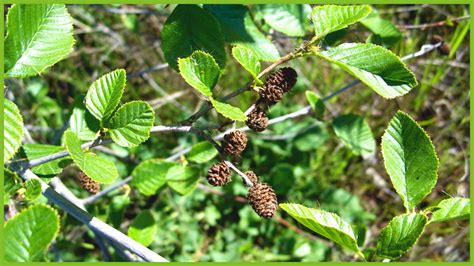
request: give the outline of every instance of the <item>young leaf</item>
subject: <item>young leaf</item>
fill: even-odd
[[[89,177],[93,180],[103,184],[107,184],[113,182],[118,176],[118,172],[116,167],[114,163],[104,158],[100,157],[93,153],[88,151],[84,152],[81,148],[81,143],[79,139],[76,134],[70,131],[67,131],[64,133],[65,137],[65,144],[68,151],[75,164]]]
[[[370,127],[363,117],[353,114],[349,114],[345,115],[341,115],[335,118],[332,123],[335,134],[351,149],[354,153],[362,155],[367,155],[371,154],[375,152],[375,140],[371,131]]]
[[[414,245],[423,232],[428,220],[424,214],[412,213],[398,216],[392,219],[388,225],[381,231],[377,245],[377,255],[381,257],[392,259],[396,259],[400,257]]]
[[[360,43],[346,43],[336,47],[316,54],[327,60],[336,64],[361,81],[380,95],[385,98],[392,98],[404,95],[418,84],[414,75],[397,56],[390,51],[380,46],[368,43],[364,44]]]
[[[470,198],[452,198],[446,199],[441,201],[437,206],[437,210],[433,212],[430,223],[435,222],[439,222],[457,219],[469,219],[470,211]]]
[[[247,7],[240,5],[204,5],[204,8],[208,10],[216,17],[219,22],[226,41],[234,45],[240,45],[250,49],[254,52],[258,59],[264,61],[275,61],[279,59],[280,55],[274,44],[261,33],[254,22]]]
[[[5,206],[7,204],[9,199],[16,191],[22,187],[22,181],[18,176],[17,174],[6,168],[4,168],[4,200],[3,202]]]
[[[23,137],[23,120],[19,110],[17,106],[12,102],[4,98],[4,158],[4,162],[6,162],[14,156],[21,144]]]
[[[199,175],[189,167],[185,167],[181,165],[176,165],[169,169],[166,177],[168,186],[178,193],[182,195],[186,195],[192,192],[197,186],[199,179]]]
[[[309,90],[305,92],[306,97],[312,108],[317,119],[322,120],[324,114],[325,108],[324,102],[320,99],[318,95],[312,91],[309,91]]]
[[[62,59],[71,52],[74,43],[72,19],[64,5],[56,4],[51,5],[23,4],[17,4],[10,7],[7,17],[7,34],[5,40],[5,58],[4,69],[6,77],[13,77],[22,78],[39,74]]]
[[[59,152],[66,150],[64,147],[51,145],[41,144],[24,144],[22,147],[25,152],[27,156],[28,160],[38,159],[39,158]],[[35,174],[42,175],[53,175],[61,173],[62,170],[67,164],[70,159],[68,156],[63,158],[57,159],[34,167],[31,169]]]
[[[219,79],[221,73],[219,67],[213,57],[209,54],[205,52],[201,51],[194,51],[192,55],[186,58],[182,58],[178,59],[179,70],[181,75],[186,82],[202,94],[207,97],[212,97],[212,90],[217,83]]]
[[[145,246],[150,245],[153,241],[158,230],[157,223],[150,210],[146,210],[141,212],[134,218],[132,223],[128,230],[128,236]]]
[[[406,209],[411,211],[423,198],[431,192],[437,181],[438,160],[431,140],[421,127],[408,115],[400,111],[391,120],[382,138],[381,144],[385,167],[395,189],[402,199]]]
[[[305,226],[315,232],[333,241],[339,245],[359,254],[361,253],[357,245],[357,241],[351,226],[334,213],[327,212],[317,209],[309,208],[299,204],[280,204],[279,206],[292,217]]]
[[[231,105],[225,103],[219,102],[211,98],[211,102],[214,107],[218,113],[229,119],[239,121],[245,121],[247,120],[247,116],[245,115],[243,111],[238,108]]]
[[[218,153],[217,149],[210,143],[206,141],[205,141],[198,143],[192,147],[191,151],[188,154],[188,160],[198,163],[204,163],[209,161],[213,159]]]
[[[100,121],[104,122],[112,115],[119,103],[125,88],[126,78],[126,72],[122,69],[118,69],[102,76],[94,82],[88,91],[85,100],[87,108],[92,115]]]
[[[233,47],[232,52],[233,57],[243,66],[245,70],[246,70],[251,74],[254,79],[256,78],[261,69],[261,65],[258,58],[252,50],[241,45],[236,45],[238,46]]]
[[[79,139],[85,141],[94,141],[97,137],[97,133],[100,129],[100,123],[84,106],[82,101],[76,101],[77,103],[73,109],[72,114],[69,120],[70,130],[78,135]]]
[[[48,247],[56,236],[59,230],[59,218],[57,212],[49,206],[41,205],[33,205],[24,210],[5,223],[4,234],[5,260],[11,262],[36,262],[45,260],[45,252],[47,251]]]
[[[361,19],[361,24],[365,26],[377,36],[381,36],[380,37],[384,46],[389,47],[393,46],[396,43],[402,38],[402,35],[398,28],[388,20],[382,19],[378,13],[374,11],[368,16],[362,20]]]
[[[371,10],[370,6],[366,5],[352,5],[346,6],[326,5],[318,6],[313,9],[311,17],[314,26],[315,36],[322,37],[332,32],[343,29],[352,24],[355,23],[370,14]]]
[[[202,50],[212,55],[216,60],[220,68],[224,68],[226,59],[224,39],[218,22],[209,12],[196,5],[183,4],[176,7],[166,21],[161,32],[162,44],[161,46],[166,59],[172,69],[178,70],[178,58],[184,58],[190,56],[195,50]]]
[[[36,179],[30,179],[25,182],[25,186],[26,190],[24,196],[25,194],[25,199],[29,201],[32,201],[39,197],[42,193],[42,189],[40,181]]]
[[[166,184],[166,177],[169,169],[176,165],[176,163],[155,159],[151,159],[142,162],[133,170],[132,175],[132,179],[131,184],[137,188],[139,192],[146,196],[154,195],[160,188]]]
[[[265,22],[270,25],[274,29],[283,33],[289,36],[302,37],[304,36],[308,27],[309,18],[311,14],[311,9],[310,5],[306,4],[263,4],[258,6],[259,10],[262,12]]]
[[[132,101],[134,102],[129,102],[121,106],[113,116],[108,126],[110,130],[109,132],[111,137],[114,142],[121,146],[128,147],[134,147],[148,139],[150,135],[150,131],[153,125],[155,115],[152,107],[147,103],[143,101]]]

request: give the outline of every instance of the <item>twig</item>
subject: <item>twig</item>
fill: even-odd
[[[447,24],[447,21],[445,20],[441,21],[440,21],[432,23],[428,23],[417,25],[398,25],[398,28],[402,30],[417,29],[421,29],[423,30],[427,28],[434,27],[439,27],[443,26]],[[452,22],[456,22],[464,20],[470,19],[470,15],[460,17],[452,18],[450,18],[451,23]]]
[[[148,73],[167,68],[169,66],[168,63],[162,63],[145,69],[137,72],[134,72],[127,74],[127,79],[130,79],[141,76]]]

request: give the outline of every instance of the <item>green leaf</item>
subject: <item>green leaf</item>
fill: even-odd
[[[23,262],[32,261],[36,262],[45,260],[45,253],[53,240],[56,236],[59,230],[59,219],[57,211],[48,206],[42,205],[32,205],[6,222],[4,230],[5,256],[5,260],[11,262]]]
[[[70,130],[78,135],[79,139],[85,141],[91,141],[97,139],[97,134],[100,129],[100,122],[87,110],[83,104],[83,101],[80,99],[75,101],[77,103],[73,109],[72,114],[69,120]]]
[[[349,25],[353,24],[367,16],[371,11],[370,6],[366,5],[352,5],[346,6],[326,5],[318,6],[313,9],[311,17],[314,26],[315,36],[320,38],[332,32],[345,28]]]
[[[211,102],[214,107],[218,113],[229,119],[239,121],[246,121],[247,117],[241,109],[225,103],[219,102],[211,98]]]
[[[400,111],[391,120],[382,138],[381,144],[385,167],[395,189],[402,199],[407,210],[411,210],[429,194],[437,181],[438,159],[432,143],[429,137],[423,129],[408,115]]]
[[[310,5],[306,4],[263,4],[257,6],[261,12],[266,23],[276,30],[285,34],[289,36],[302,37],[305,35],[311,13],[311,9]]]
[[[6,162],[14,156],[21,144],[23,137],[23,120],[19,110],[17,106],[12,102],[4,98],[4,158],[4,162]]]
[[[236,45],[238,46],[233,47],[232,52],[233,57],[243,66],[245,70],[246,70],[251,74],[254,79],[256,78],[261,69],[261,65],[258,58],[254,52],[250,49],[241,45]]]
[[[154,123],[155,115],[152,107],[147,103],[143,101],[132,101],[121,106],[117,111],[111,120],[109,126],[110,130],[109,132],[111,137],[114,142],[121,146],[128,147],[134,147],[150,138],[150,131]]]
[[[8,204],[8,201],[10,197],[16,193],[16,191],[22,187],[22,181],[18,176],[17,174],[6,168],[4,168],[4,199],[3,201],[4,205]]]
[[[190,56],[195,50],[202,50],[212,55],[216,60],[220,68],[224,69],[226,58],[224,39],[218,21],[207,11],[196,5],[183,4],[176,7],[166,21],[161,32],[162,44],[161,46],[167,61],[173,69],[178,70],[178,58],[184,58]]]
[[[157,159],[152,159],[141,162],[133,171],[132,174],[132,179],[131,184],[137,188],[139,192],[146,196],[154,195],[160,188],[166,184],[166,176],[170,168],[176,165],[176,163],[170,162],[165,161]]]
[[[25,199],[29,201],[32,201],[39,197],[42,193],[42,189],[40,181],[36,179],[30,179],[25,182],[25,189],[26,187],[25,194]]]
[[[107,120],[113,113],[117,107],[124,92],[126,80],[126,72],[122,69],[118,69],[102,76],[94,82],[88,91],[85,100],[87,108],[92,115],[100,121],[103,122]]]
[[[213,57],[209,54],[202,51],[194,51],[192,55],[186,58],[182,58],[178,59],[179,70],[181,75],[187,83],[197,90],[202,94],[207,97],[212,97],[212,90],[217,83],[219,79],[221,73],[219,67]]]
[[[309,91],[309,90],[305,92],[306,97],[312,108],[317,119],[322,120],[325,110],[325,106],[323,101],[321,100],[317,94],[312,91]]]
[[[5,60],[4,69],[6,77],[13,77],[22,78],[39,74],[62,59],[69,54],[72,50],[74,42],[73,34],[73,21],[65,6],[57,4],[49,5],[23,4],[17,4],[10,7],[7,17],[7,35],[5,39]]]
[[[204,8],[210,11],[218,20],[225,38],[225,41],[234,45],[240,45],[250,49],[254,52],[258,59],[264,61],[275,61],[279,59],[280,55],[274,44],[261,33],[254,22],[247,7],[240,5],[231,5],[204,5]]]
[[[68,130],[65,133],[65,144],[68,151],[75,164],[88,176],[95,181],[103,184],[107,184],[113,182],[118,176],[118,172],[114,162],[108,160],[104,158],[100,157],[93,153],[89,151],[84,152],[81,148],[81,143],[79,139],[76,134]]]
[[[334,213],[327,212],[317,209],[309,208],[299,204],[278,204],[282,209],[299,222],[313,231],[327,238],[341,246],[346,248],[359,254],[361,253],[357,245],[357,241],[351,226]]]
[[[344,115],[341,115],[335,118],[332,123],[335,134],[343,141],[345,145],[351,149],[354,153],[362,155],[367,155],[371,154],[375,152],[375,140],[371,130],[367,122],[363,117],[353,114],[348,114]]]
[[[423,232],[428,220],[425,215],[414,213],[397,216],[393,218],[387,226],[381,231],[377,245],[377,255],[381,257],[392,259],[396,259],[400,257],[414,245]]]
[[[205,141],[195,144],[188,154],[188,160],[198,163],[204,163],[209,161],[213,159],[218,153],[217,149],[210,143],[206,141]]]
[[[132,223],[128,230],[128,236],[145,246],[150,245],[154,240],[158,230],[157,223],[150,210],[146,210],[141,212],[134,218]]]
[[[380,46],[368,43],[364,44],[358,43],[346,43],[318,54],[317,55],[327,60],[336,64],[361,81],[380,95],[385,98],[392,98],[404,95],[418,84],[414,75],[397,56],[390,51]]]
[[[169,169],[166,177],[168,186],[178,193],[182,195],[186,195],[192,192],[197,186],[199,179],[199,175],[189,167],[185,167],[181,165],[176,165]]]
[[[470,198],[451,198],[447,199],[441,201],[437,206],[437,210],[433,212],[430,222],[439,222],[457,219],[469,219],[470,211]]]
[[[25,152],[27,156],[28,160],[38,159],[39,158],[59,152],[66,150],[64,147],[51,145],[41,144],[26,144],[22,146],[22,147]],[[63,168],[67,165],[70,160],[69,156],[63,158],[57,159],[34,167],[31,169],[35,174],[42,175],[53,175],[61,173]]]
[[[380,16],[377,12],[373,11],[371,14],[362,20],[361,19],[361,24],[362,24],[375,34],[376,36],[380,36],[385,47],[390,47],[397,43],[402,37],[401,33],[396,26],[389,21],[382,18]]]

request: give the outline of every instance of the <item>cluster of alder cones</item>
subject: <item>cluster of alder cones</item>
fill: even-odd
[[[293,68],[285,67],[274,72],[268,76],[264,84],[259,91],[260,98],[255,104],[253,109],[247,116],[246,125],[255,132],[263,132],[267,127],[269,121],[265,111],[268,107],[275,104],[280,101],[285,93],[290,92],[297,80],[297,73]],[[256,213],[260,216],[266,218],[271,218],[275,215],[278,205],[276,194],[273,189],[269,184],[259,182],[258,176],[252,171],[248,171],[244,173],[252,183],[247,185],[249,186],[247,199]],[[234,156],[239,156],[245,149],[247,145],[247,136],[245,132],[236,130],[226,134],[222,143],[222,149],[227,155]],[[231,171],[226,162],[220,162],[211,166],[208,171],[207,179],[209,183],[214,186],[223,186],[231,181]]]

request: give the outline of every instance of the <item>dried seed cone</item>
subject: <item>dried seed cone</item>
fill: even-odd
[[[81,187],[90,193],[95,194],[99,192],[100,192],[100,184],[89,177],[82,171],[80,171],[78,177]]]
[[[275,85],[279,87],[285,92],[287,92],[291,90],[295,84],[297,80],[297,73],[293,68],[289,67],[285,67],[281,68],[275,72],[269,75],[265,82],[265,85]]]
[[[226,184],[230,182],[231,180],[231,173],[230,169],[226,163],[225,162],[221,162],[211,166],[208,171],[207,179],[209,183],[210,184],[214,186],[221,186]]]
[[[258,182],[258,176],[252,171],[246,171],[245,173],[252,183],[253,184],[257,184]]]
[[[249,190],[247,197],[248,200],[255,212],[260,216],[266,218],[271,218],[275,215],[278,205],[277,198],[275,193],[271,186],[265,183],[255,183]]]
[[[251,129],[258,132],[264,131],[267,128],[268,124],[268,118],[265,113],[261,108],[257,107],[251,111],[247,117],[246,125]]]
[[[245,150],[247,143],[247,134],[242,131],[232,131],[224,136],[223,147],[223,149],[227,154],[232,155],[238,155],[244,150]]]
[[[269,85],[265,84],[260,92],[260,97],[263,102],[269,105],[273,105],[277,103],[282,99],[284,92],[278,85],[274,85],[270,84]]]

